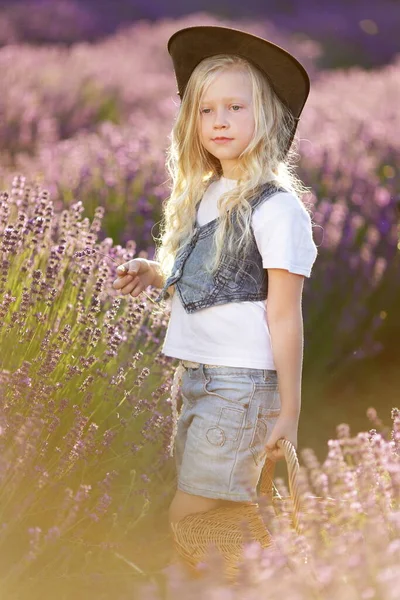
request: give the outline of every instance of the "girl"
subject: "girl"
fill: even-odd
[[[149,284],[163,289],[156,300],[171,299],[171,313],[162,353],[180,359],[172,387],[173,414],[176,418],[176,397],[181,383],[182,408],[173,433],[178,488],[170,508],[170,521],[176,522],[191,513],[207,511],[228,502],[256,502],[256,488],[266,454],[274,461],[284,458],[275,442],[286,437],[297,449],[297,434],[300,411],[303,332],[301,301],[304,278],[309,276],[318,251],[313,241],[311,217],[300,197],[306,190],[290,168],[289,152],[311,83],[303,66],[288,52],[266,40],[238,30],[223,27],[201,26],[182,29],[169,38],[168,49],[173,61],[181,103],[172,132],[166,165],[173,182],[171,194],[163,209],[163,236],[154,261],[137,258],[121,266],[113,287],[137,297]]]

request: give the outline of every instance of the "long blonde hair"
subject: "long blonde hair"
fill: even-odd
[[[223,175],[220,161],[203,147],[198,133],[201,98],[205,89],[221,71],[238,68],[247,72],[251,79],[255,128],[252,140],[239,157],[240,174],[246,174],[237,180],[237,186],[221,195],[219,221],[213,237],[215,251],[209,264],[203,265],[209,273],[214,273],[220,261],[222,250],[234,256],[246,255],[251,239],[251,207],[249,200],[256,196],[259,186],[271,181],[273,172],[275,182],[299,197],[308,190],[295,175],[292,163],[297,155],[293,144],[285,157],[284,152],[292,130],[293,120],[292,114],[277,96],[266,77],[259,69],[240,56],[221,54],[204,59],[195,68],[189,80],[170,136],[171,142],[167,151],[166,168],[172,180],[172,192],[162,205],[163,214],[160,225],[161,237],[153,239],[162,243],[156,249],[154,260],[159,262],[164,281],[171,273],[175,257],[192,236],[195,224],[197,206],[210,182]],[[237,207],[237,223],[241,232],[239,240],[235,239],[229,212]]]

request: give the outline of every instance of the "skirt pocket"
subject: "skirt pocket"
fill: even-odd
[[[252,437],[250,444],[250,448],[254,461],[257,467],[264,460],[265,456],[265,447],[281,411],[281,404],[279,391],[276,384],[268,385],[256,386],[256,392],[254,401],[257,405],[258,414]]]
[[[259,466],[260,462],[265,458],[265,447],[280,413],[280,409],[272,410],[269,415],[265,413],[259,414],[250,445],[250,449],[256,466]]]
[[[254,384],[251,377],[240,375],[219,375],[215,374],[210,376],[204,383],[204,391],[207,395],[222,399],[227,405],[231,404],[233,407],[248,408],[254,392]]]

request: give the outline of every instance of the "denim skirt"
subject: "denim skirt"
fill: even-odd
[[[200,363],[197,368],[186,367],[182,375],[181,386],[182,404],[178,418],[174,449],[177,474],[177,488],[191,494],[212,498],[236,501],[257,501],[257,486],[266,456],[265,446],[280,413],[281,404],[276,370],[224,366],[212,367]]]

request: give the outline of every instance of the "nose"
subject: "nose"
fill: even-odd
[[[225,127],[227,123],[226,114],[223,108],[220,110],[216,111],[216,115],[214,125],[215,128],[218,128],[222,126]]]

